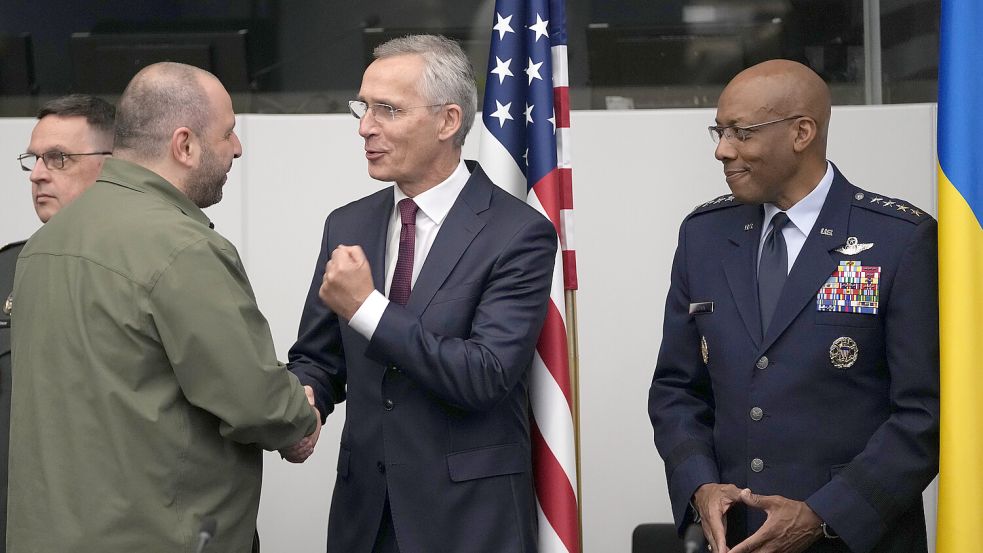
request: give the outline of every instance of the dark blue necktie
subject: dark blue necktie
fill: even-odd
[[[762,326],[762,333],[766,333],[769,324],[775,311],[780,295],[788,274],[788,259],[786,243],[781,229],[790,221],[785,212],[778,212],[772,219],[770,229],[765,239],[758,266],[758,286],[759,302]]]

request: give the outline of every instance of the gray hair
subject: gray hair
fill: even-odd
[[[172,62],[163,62],[148,66],[137,73],[127,86],[118,102],[115,135],[115,150],[128,150],[139,159],[157,159],[163,155],[175,129],[185,127],[199,135],[208,127],[210,111],[208,98],[200,79],[204,75],[212,76],[209,72],[193,66]]]
[[[95,139],[103,144],[106,149],[112,149],[114,131],[115,107],[107,101],[91,95],[81,94],[72,94],[51,100],[43,105],[37,114],[38,120],[50,115],[61,117],[83,117],[95,135]]]
[[[422,81],[419,86],[420,92],[429,104],[456,104],[462,109],[461,127],[454,137],[454,144],[462,147],[473,124],[477,108],[477,94],[474,73],[471,63],[461,48],[456,42],[439,35],[412,35],[393,39],[375,48],[373,54],[376,59],[412,54],[419,55],[424,59],[425,67]]]

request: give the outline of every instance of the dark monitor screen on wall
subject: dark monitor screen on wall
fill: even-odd
[[[162,61],[173,61],[196,66],[214,73],[230,92],[247,92],[250,88],[250,75],[247,51],[247,31],[186,33],[107,33],[103,34],[77,33],[72,36],[71,45],[74,91],[97,94],[120,94],[135,73],[145,66]]]
[[[718,85],[723,85],[745,66],[745,50],[743,38],[737,33],[696,33],[686,27],[628,27],[593,24],[587,28],[590,83],[594,86]]]
[[[10,35],[0,34],[0,95],[29,95],[35,91],[34,73],[31,36],[26,34]]]

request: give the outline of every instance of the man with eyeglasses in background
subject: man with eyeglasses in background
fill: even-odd
[[[853,185],[825,158],[831,99],[827,85],[808,67],[786,60],[770,60],[739,73],[722,92],[711,134],[731,193],[700,205],[682,222],[665,310],[664,335],[649,396],[649,412],[659,453],[664,460],[674,517],[679,529],[698,519],[714,552],[927,551],[926,532],[921,493],[938,471],[939,363],[936,222],[931,216],[905,201],[865,191]]]
[[[74,94],[49,101],[39,110],[27,152],[17,157],[23,171],[30,173],[34,206],[40,220],[44,224],[61,209],[94,183],[101,170],[105,156],[112,154],[115,108],[105,100],[89,95]],[[11,390],[11,337],[10,312],[13,302],[11,295],[17,258],[26,241],[19,241],[0,248],[0,299],[3,303],[0,313],[0,553],[5,551],[7,492],[7,475]]]
[[[358,99],[350,103],[364,146],[370,177],[396,184],[334,211],[326,219],[322,244],[300,325],[298,340],[289,352],[290,369],[314,389],[317,408],[324,417],[347,398],[347,414],[341,439],[336,481],[328,524],[327,550],[419,553],[441,551],[484,553],[536,551],[536,520],[528,412],[528,372],[547,307],[557,241],[553,225],[536,211],[493,184],[476,163],[461,160],[462,145],[474,119],[477,101],[473,69],[458,44],[438,36],[409,36],[382,44],[364,74]]]

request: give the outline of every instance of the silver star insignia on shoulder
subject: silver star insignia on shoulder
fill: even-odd
[[[847,255],[856,255],[873,247],[874,243],[859,243],[858,237],[848,237],[846,244],[836,249],[837,252]]]

